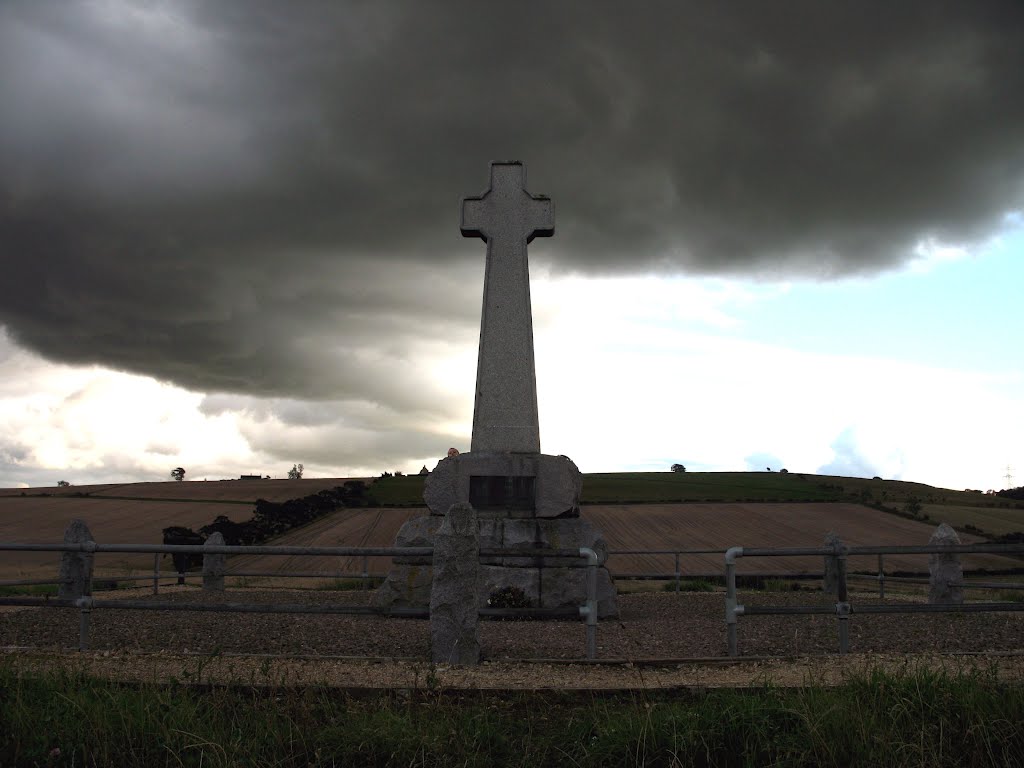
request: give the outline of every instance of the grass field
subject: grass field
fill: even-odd
[[[944,521],[957,528],[972,525],[991,535],[997,536],[1024,530],[1024,509],[1015,506],[1006,508],[997,507],[993,508],[952,504],[923,504],[923,512],[933,519]]]
[[[914,498],[923,504],[953,504],[968,508],[989,509],[1004,504],[1013,507],[1013,501],[971,492],[944,489],[913,482],[774,472],[650,472],[646,473],[593,473],[584,475],[582,502],[588,504],[681,502],[765,502],[782,501],[793,502],[818,501],[876,503],[899,506]],[[382,506],[417,506],[422,504],[423,476],[405,476],[376,479],[371,492]]]

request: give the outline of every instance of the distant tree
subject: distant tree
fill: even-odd
[[[179,467],[171,470],[170,474],[173,479],[177,481],[182,481],[186,473],[186,469]]]
[[[784,468],[782,468],[781,470],[780,468],[780,473],[788,474],[788,469]]]
[[[922,509],[922,505],[919,499],[915,497],[909,497],[904,504],[904,511],[913,516],[918,515]]]
[[[68,487],[71,485],[68,481],[64,480],[60,480],[56,483],[58,487]]]
[[[681,464],[677,463],[671,465],[671,472],[680,472],[684,473],[687,471],[685,466]]]
[[[303,474],[304,469],[303,464],[295,464],[292,469],[288,471],[288,479],[301,479]]]

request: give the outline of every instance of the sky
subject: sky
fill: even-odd
[[[555,235],[529,246],[542,451],[571,456],[583,471],[776,470],[912,480],[950,488],[996,489],[1024,483],[1024,311],[1018,298],[1024,269],[1024,11],[1018,2],[877,4],[610,2],[418,3],[29,1],[4,0],[0,10],[0,487],[164,480],[180,465],[189,480],[285,474],[303,462],[307,477],[362,476],[432,467],[449,447],[469,449],[485,245],[459,235],[459,200],[484,191],[490,160],[523,160],[529,191],[555,201]]]

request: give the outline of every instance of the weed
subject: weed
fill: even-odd
[[[364,581],[362,578],[336,578],[329,581],[321,583],[314,587],[314,590],[323,591],[351,591],[376,588],[381,583],[381,579],[369,578]]]
[[[802,588],[799,582],[778,578],[767,578],[763,580],[762,590],[769,592],[781,592],[798,591]]]
[[[705,579],[696,578],[692,579],[680,579],[678,592],[712,592],[716,590],[716,585],[710,581]],[[664,584],[663,591],[670,592],[676,592],[676,581],[671,581]]]
[[[1017,590],[998,590],[995,594],[995,599],[999,601],[1020,603],[1018,602],[1024,602],[1024,592]]]
[[[0,596],[56,596],[58,592],[58,585],[54,584],[45,584],[41,585],[7,586],[0,586]]]

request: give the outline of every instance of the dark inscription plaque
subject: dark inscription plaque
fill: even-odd
[[[535,507],[535,476],[470,476],[470,504],[478,510],[532,511]]]

